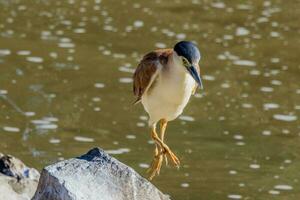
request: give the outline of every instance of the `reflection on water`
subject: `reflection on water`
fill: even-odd
[[[254,0],[240,1],[184,0],[170,1],[127,1],[88,0],[48,1],[0,0],[0,151],[11,153],[38,168],[58,160],[80,155],[94,146],[100,146],[144,175],[153,155],[153,146],[147,126],[147,117],[140,105],[133,107],[132,103],[134,99],[131,92],[132,76],[134,69],[142,55],[151,49],[171,47],[176,41],[186,39],[197,42],[202,53],[201,68],[206,90],[197,92],[182,116],[170,124],[167,134],[168,143],[181,159],[182,163],[180,170],[164,167],[160,175],[153,183],[176,199],[299,199],[300,194],[299,185],[299,146],[300,78],[299,39],[300,27],[298,22],[300,1],[262,1]]]

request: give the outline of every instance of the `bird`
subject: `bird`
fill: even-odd
[[[169,121],[175,120],[182,113],[192,94],[195,94],[197,87],[203,89],[203,86],[200,74],[200,68],[199,63],[201,56],[197,45],[189,41],[181,41],[176,43],[173,48],[165,49],[158,49],[145,54],[139,63],[133,75],[133,92],[136,97],[134,104],[142,103],[144,110],[149,114],[148,123],[151,128],[151,137],[155,144],[154,157],[148,171],[150,180],[152,180],[155,176],[160,174],[161,167],[164,159],[168,166],[169,159],[175,167],[180,167],[180,162],[178,158],[171,150],[165,141],[165,132]],[[158,134],[156,129],[158,122],[160,126],[160,137]]]

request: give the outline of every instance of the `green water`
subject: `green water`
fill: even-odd
[[[40,169],[44,166],[59,160],[81,155],[94,146],[101,147],[123,162],[131,166],[146,177],[146,168],[152,158],[154,146],[150,141],[150,131],[147,125],[147,117],[141,105],[131,106],[134,99],[132,92],[132,73],[142,55],[155,48],[171,47],[179,40],[187,39],[197,42],[202,54],[200,63],[205,89],[192,98],[181,118],[169,123],[166,135],[167,143],[181,160],[182,165],[179,170],[163,166],[161,173],[152,183],[176,200],[213,200],[234,199],[257,200],[298,200],[300,196],[300,125],[299,121],[300,107],[300,23],[300,0],[289,1],[277,0],[270,1],[248,0],[221,1],[201,0],[152,1],[82,0],[55,1],[39,0],[0,0],[0,152],[13,154],[29,165]]]

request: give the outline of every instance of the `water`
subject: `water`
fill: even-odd
[[[205,91],[199,91],[191,100],[183,115],[168,126],[166,137],[169,145],[182,161],[180,170],[164,166],[159,177],[152,182],[175,199],[189,200],[208,199],[263,199],[296,200],[300,198],[299,152],[300,134],[299,116],[300,112],[300,59],[298,53],[300,49],[299,1],[268,0],[226,1],[183,0],[169,1],[128,1],[86,0],[50,1],[0,0],[0,151],[15,155],[37,169],[56,161],[80,155],[95,146],[100,146],[144,175],[152,158],[154,146],[147,127],[147,117],[141,106],[131,106],[134,99],[131,91],[133,71],[142,55],[155,48],[172,47],[176,41],[186,39],[198,42],[202,55],[201,66],[205,87]]]

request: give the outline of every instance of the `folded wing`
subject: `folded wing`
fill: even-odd
[[[139,103],[141,99],[143,94],[149,89],[156,78],[161,67],[167,64],[169,56],[172,52],[172,49],[165,49],[161,50],[157,50],[149,53],[144,56],[137,67],[135,72],[133,76],[133,90],[134,94],[137,98],[135,102],[133,103]]]

